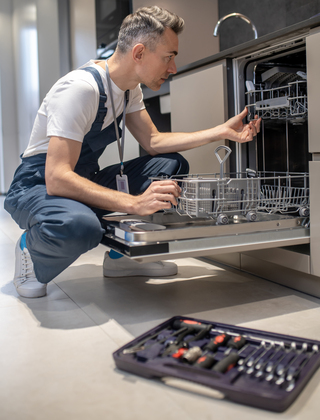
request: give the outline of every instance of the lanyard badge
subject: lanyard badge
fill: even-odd
[[[126,91],[124,95],[123,123],[122,138],[120,144],[120,139],[115,110],[112,89],[111,81],[107,62],[106,60],[106,71],[107,79],[109,90],[111,100],[112,108],[113,115],[115,127],[115,131],[117,139],[118,148],[120,160],[120,173],[116,177],[117,190],[122,192],[129,193],[129,188],[128,179],[127,175],[123,175],[124,167],[123,158],[124,152],[125,130],[126,105],[129,98],[129,91]]]
[[[115,176],[117,177],[116,178],[117,190],[121,192],[128,193],[129,193],[129,187],[127,175],[123,174],[119,174]]]

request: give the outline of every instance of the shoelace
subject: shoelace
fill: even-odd
[[[30,255],[29,257],[29,253],[24,250],[23,251],[22,264],[22,268],[24,276],[23,275],[24,279],[23,278],[22,283],[27,282],[25,281],[29,280],[29,277],[35,277],[34,271],[33,269],[33,265]]]

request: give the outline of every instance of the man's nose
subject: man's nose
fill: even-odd
[[[175,74],[177,73],[177,69],[174,58],[170,63],[170,65],[168,69],[168,72],[171,74]]]

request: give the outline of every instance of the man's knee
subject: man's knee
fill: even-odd
[[[162,159],[162,167],[160,171],[159,175],[163,175],[172,176],[177,175],[188,174],[189,170],[189,164],[188,162],[181,154],[177,153],[174,153],[170,154],[158,155],[159,161],[160,163]]]
[[[53,216],[51,220],[47,220],[43,223],[40,223],[40,230],[42,234],[52,246],[59,246],[70,249],[71,253],[76,250],[81,253],[93,248],[99,244],[102,238],[104,232],[96,215],[88,208],[85,208],[81,211],[71,212],[63,216],[60,215],[59,220]]]
[[[181,174],[188,174],[189,172],[189,165],[188,161],[181,155],[182,154],[176,153],[178,162],[179,162],[178,173],[177,171],[176,175]]]
[[[82,213],[77,213],[73,215],[72,219],[69,219],[66,224],[66,228],[70,239],[69,240],[79,247],[82,243],[86,251],[86,248],[90,249],[98,245],[102,238],[104,231],[96,215],[90,209],[88,212]]]

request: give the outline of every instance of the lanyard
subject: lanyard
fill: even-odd
[[[115,109],[112,90],[111,80],[108,67],[107,61],[105,62],[106,66],[106,72],[109,91],[111,100],[113,116],[114,119],[115,129],[117,140],[119,154],[120,160],[120,174],[122,177],[124,169],[123,158],[124,153],[125,131],[125,125],[126,109],[126,105],[127,101],[129,98],[129,91],[127,90],[124,94],[124,101],[123,118],[123,122],[122,137],[121,142],[120,144],[120,139]]]

